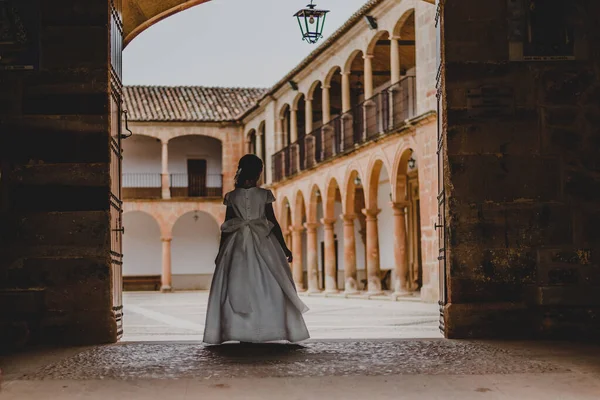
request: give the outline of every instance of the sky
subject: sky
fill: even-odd
[[[158,23],[135,38],[125,49],[123,58],[124,80],[125,85],[193,85],[239,87],[270,87],[285,75],[322,42],[311,44],[302,41],[300,30],[294,14],[308,4],[310,0],[213,0],[172,16]],[[318,8],[329,10],[324,31],[324,41],[368,0],[314,0]]]

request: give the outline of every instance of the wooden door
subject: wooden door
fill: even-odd
[[[122,46],[123,36],[122,13],[122,0],[110,0],[111,19],[110,32],[110,52],[111,56],[110,93],[110,175],[111,179],[110,192],[110,204],[111,236],[110,234],[112,312],[115,319],[118,339],[122,336],[123,330],[122,276],[123,253],[122,236],[124,231],[122,217],[123,212],[122,191],[122,150],[121,141],[123,137],[121,119],[123,111],[122,106],[123,91],[121,82],[122,68]]]
[[[206,182],[207,180],[207,161],[203,159],[188,159],[187,163],[188,179],[188,197],[205,197],[207,194]]]

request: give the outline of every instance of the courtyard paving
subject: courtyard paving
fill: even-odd
[[[583,399],[600,399],[600,346],[554,342],[459,341],[439,338],[437,327],[437,307],[412,301],[391,302],[387,301],[310,297],[305,299],[311,310],[305,317],[313,338],[301,344],[228,344],[221,346],[205,346],[200,341],[203,327],[206,293],[167,294],[127,293],[125,297],[125,336],[123,341],[112,345],[59,349],[31,349],[27,352],[1,358],[0,400],[39,399],[62,400],[139,399],[149,400],[236,399],[285,400],[390,399],[508,399]]]
[[[325,339],[363,339],[440,338],[438,305],[427,304],[412,300],[394,302],[378,300],[312,297],[301,297],[311,310],[304,315],[312,340]],[[128,292],[124,294],[124,332],[123,341],[183,341],[188,340],[201,341],[204,328],[205,314],[208,298],[208,292],[179,292],[163,294],[152,292],[143,293]]]

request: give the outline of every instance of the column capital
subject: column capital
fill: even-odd
[[[331,85],[328,85],[322,84],[322,87],[321,85],[322,90],[325,89],[330,89],[331,87]]]
[[[306,222],[308,223],[304,223],[304,227],[306,228],[308,232],[316,232],[317,228],[320,226],[319,223],[315,222]]]
[[[363,54],[363,59],[373,59],[374,57],[374,55],[372,54],[365,54],[364,56]]]
[[[376,220],[378,215],[381,211],[381,209],[362,209],[361,211],[367,218],[367,220],[371,219],[372,220]]]
[[[392,35],[390,38],[390,40],[395,40],[395,41],[403,39],[400,37],[402,36],[396,35]]]
[[[394,215],[404,215],[405,213],[405,208],[410,204],[407,202],[390,202],[390,204],[392,208],[394,211]]]
[[[161,241],[164,242],[171,242],[172,240],[172,238],[162,237],[161,236]]]
[[[341,75],[347,75],[347,76],[351,75],[352,71],[343,71],[342,70]]]
[[[336,221],[336,219],[332,218],[325,218],[321,219],[321,221],[322,225],[323,224],[326,229],[330,228],[332,229]]]
[[[168,146],[170,140],[168,139],[160,139],[162,146],[166,147],[167,146]]]
[[[304,226],[300,225],[298,226],[292,226],[289,228],[292,233],[300,233],[304,232]]]
[[[357,215],[355,214],[341,214],[340,217],[344,223],[351,224],[353,224],[355,219],[357,218]]]

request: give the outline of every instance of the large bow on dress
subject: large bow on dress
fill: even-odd
[[[248,291],[248,265],[244,265],[246,260],[236,260],[238,265],[230,265],[227,277],[227,297],[232,308],[236,313],[243,314],[250,314],[253,310]],[[242,235],[241,242],[236,242],[244,247],[256,245],[260,246],[262,239],[268,237],[271,231],[274,226],[272,222],[265,218],[248,220],[240,218],[234,218],[224,222],[220,230],[225,233],[236,234]],[[251,236],[255,236],[256,241],[252,240]],[[255,249],[256,255],[259,249]]]
[[[271,231],[274,226],[272,222],[265,218],[263,218],[248,220],[240,218],[233,218],[224,222],[221,227],[221,231],[227,233],[232,233],[237,231],[245,227],[249,227],[253,233],[257,234],[261,237],[267,237]]]

